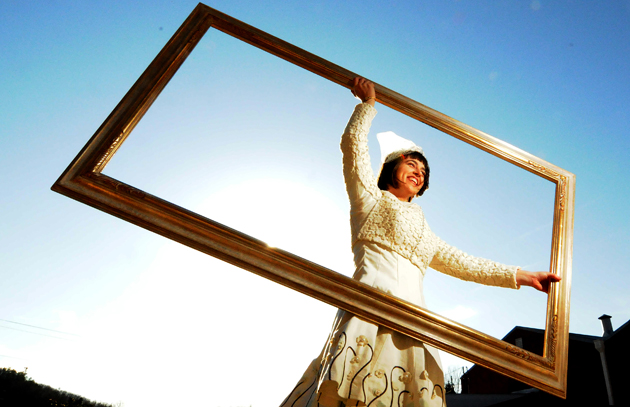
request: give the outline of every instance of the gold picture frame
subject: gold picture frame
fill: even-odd
[[[542,356],[527,351],[400,299],[388,295],[326,268],[279,249],[273,248],[258,240],[103,174],[105,167],[208,29],[214,28],[301,67],[347,88],[356,74],[200,3],[164,47],[51,188],[55,191],[154,232],[369,320],[425,342],[438,348],[526,383],[562,398],[566,397],[567,379],[569,308],[571,278],[575,175],[382,86],[375,84],[378,102],[524,169],[556,184],[550,270],[562,277],[561,282],[552,285],[548,296],[544,351]]]

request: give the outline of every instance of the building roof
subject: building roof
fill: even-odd
[[[585,335],[583,334],[569,333],[569,340],[575,340],[583,342],[592,342],[596,339],[600,339],[603,337],[599,336]],[[516,326],[501,339],[504,340],[510,336],[514,333],[518,331],[524,331],[541,334],[542,336],[546,330],[533,328],[518,326]]]

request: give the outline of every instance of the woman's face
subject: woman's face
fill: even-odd
[[[418,194],[424,183],[425,175],[425,167],[421,160],[404,157],[402,161],[398,166],[395,173],[395,178],[398,183],[398,187],[395,188],[390,186],[388,190],[402,201],[408,202]]]

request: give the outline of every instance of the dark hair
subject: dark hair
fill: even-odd
[[[398,168],[403,162],[403,157],[420,160],[424,165],[425,169],[424,184],[416,196],[421,196],[428,189],[429,185],[430,168],[424,155],[418,152],[412,152],[406,155],[402,155],[382,166],[378,179],[377,185],[382,190],[388,190],[390,186],[394,188],[398,188],[398,182],[396,179],[396,173]]]

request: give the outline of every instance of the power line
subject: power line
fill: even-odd
[[[1,319],[0,320],[0,321],[26,326],[34,328],[53,332],[60,333],[68,335],[80,337],[80,335],[75,334],[56,330],[45,328],[27,324],[12,321]],[[27,332],[29,331],[24,331]]]
[[[65,340],[70,341],[74,341],[74,339],[60,337],[56,336],[48,335],[41,333],[33,332],[25,330],[14,328],[4,326],[0,325],[0,328],[2,328],[19,331],[28,333],[36,335],[44,336],[53,338]]]

